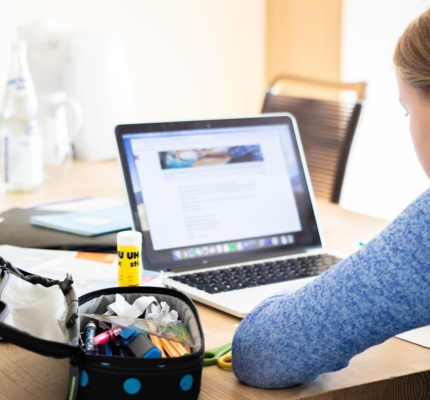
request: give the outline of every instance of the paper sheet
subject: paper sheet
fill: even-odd
[[[396,336],[397,337],[410,342],[420,345],[424,347],[430,348],[430,326],[426,326],[424,327],[419,328],[409,331],[405,332]]]
[[[28,272],[36,274],[53,279],[63,280],[68,272],[72,275],[74,282],[73,286],[79,296],[92,291],[105,288],[118,286],[118,276],[117,257],[113,254],[91,253],[23,248],[14,246],[0,245],[0,254],[5,260],[9,261],[15,266]],[[161,286],[162,275],[156,272],[148,271],[144,271],[142,276],[141,285],[152,286]]]

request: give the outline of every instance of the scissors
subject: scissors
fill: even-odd
[[[205,355],[204,364],[206,366],[217,364],[221,368],[229,370],[233,369],[232,368],[232,354],[231,350],[232,346],[230,342],[226,344],[221,346],[213,349],[205,350],[204,355]]]

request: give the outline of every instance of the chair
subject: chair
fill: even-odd
[[[364,98],[366,82],[347,83],[343,82],[327,82],[313,79],[290,76],[281,76],[270,86],[265,96],[262,113],[279,112],[290,112],[296,117],[314,193],[317,197],[325,199],[335,203],[339,203],[340,196],[349,154],[361,110],[361,104]]]

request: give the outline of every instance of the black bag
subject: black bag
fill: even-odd
[[[72,286],[73,280],[68,276],[62,282],[30,274],[14,267],[0,257],[0,336],[5,340],[28,350],[44,355],[57,358],[70,358],[70,371],[68,388],[65,398],[85,400],[121,398],[128,394],[137,399],[195,399],[199,397],[204,356],[204,341],[202,329],[197,310],[192,300],[182,293],[175,290],[159,287],[117,287],[99,290],[83,295],[78,299]],[[80,314],[86,313],[103,314],[106,310],[106,306],[114,302],[118,292],[130,303],[144,295],[154,296],[159,302],[164,301],[179,313],[180,320],[184,323],[192,338],[194,346],[190,355],[174,358],[141,358],[93,355],[86,354],[79,345],[79,337],[81,329],[90,320]],[[40,322],[33,324],[34,319]]]

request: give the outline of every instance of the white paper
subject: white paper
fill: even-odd
[[[424,347],[430,348],[430,326],[426,326],[424,327],[423,327],[408,331],[403,333],[396,336],[397,337],[404,340],[420,345]]]
[[[73,256],[62,256],[27,269],[27,271],[36,274],[53,279],[64,280],[67,273],[71,274],[74,282],[73,286],[79,296],[92,291],[105,288],[118,286],[118,269],[116,261],[110,264],[76,258]]]
[[[64,280],[67,273],[71,274],[74,282],[73,286],[79,296],[95,290],[118,286],[118,269],[116,256],[111,263],[94,261],[83,258],[76,258],[78,252],[72,251],[49,250],[17,247],[18,246],[0,245],[0,255],[16,267],[24,270],[30,273],[40,275],[51,279]],[[147,286],[162,286],[162,275],[157,272],[144,270],[142,274],[141,284]]]
[[[107,306],[108,310],[107,315],[111,315],[115,314],[124,317],[137,318],[144,313],[148,306],[152,303],[158,303],[155,297],[151,296],[143,296],[139,298],[131,305],[128,303],[122,295],[117,293],[115,302]]]
[[[108,306],[108,311],[104,314],[109,315],[117,314],[115,315],[122,317],[137,318],[146,312],[145,319],[149,319],[169,323],[178,321],[178,314],[176,310],[170,310],[170,306],[165,302],[158,303],[158,302],[154,296],[142,296],[134,301],[134,302],[131,306],[121,294],[116,294],[116,301]]]

